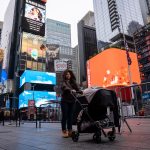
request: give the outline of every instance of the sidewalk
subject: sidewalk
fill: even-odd
[[[129,119],[127,120],[133,132],[131,134],[129,131],[125,123],[123,126],[122,134],[117,134],[117,136],[114,142],[111,142],[106,138],[102,136],[102,142],[99,144],[94,143],[92,139],[93,134],[83,135],[82,133],[80,137],[79,136],[79,141],[75,144],[70,137],[66,139],[61,137],[60,123],[52,123],[42,124],[42,128],[35,128],[35,124],[27,123],[23,124],[22,123],[20,127],[11,126],[13,125],[8,125],[4,126],[0,125],[0,150],[92,150],[90,149],[97,150],[150,150],[150,119],[141,119],[134,118],[136,119]]]

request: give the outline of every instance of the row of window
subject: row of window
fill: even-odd
[[[28,69],[42,71],[46,71],[46,67],[45,63],[38,62],[32,61],[20,61],[20,70],[24,70]]]

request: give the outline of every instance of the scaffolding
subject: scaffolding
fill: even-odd
[[[148,24],[139,29],[138,31],[134,33],[134,37],[136,48],[138,59],[139,64],[139,68],[141,79],[142,82],[149,81],[150,79],[150,23],[148,23]]]

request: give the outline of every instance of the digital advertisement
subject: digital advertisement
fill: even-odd
[[[26,62],[24,63],[25,69],[37,70],[41,71],[45,71],[46,65],[45,60],[46,62],[46,50],[42,48],[42,45],[44,45],[45,39],[44,37],[38,35],[34,35],[30,33],[23,32],[22,44],[21,53],[21,58],[19,58],[25,60],[26,58]]]
[[[45,10],[42,9],[35,6],[31,5],[27,3],[26,2],[25,11],[25,17],[31,19],[36,20],[34,21],[38,21],[44,23],[45,23]]]
[[[34,101],[36,107],[40,107],[41,104],[45,104],[51,101],[52,100],[56,100],[56,92],[52,92],[38,91],[26,91],[22,92],[19,96],[19,109],[24,107],[28,107],[31,101],[32,102]]]
[[[131,75],[129,78],[128,65],[128,64],[126,56],[126,51],[124,50],[114,48],[110,48],[110,49],[105,50],[89,60],[87,63],[87,70],[88,84],[89,88],[91,86],[96,86],[105,87],[117,85],[129,85],[130,83],[130,78],[132,79],[132,82],[141,83],[139,69],[138,64],[137,57],[136,53],[130,52],[129,51],[132,62],[131,66],[130,64],[130,69]]]
[[[30,1],[26,0],[28,1],[24,4],[24,15],[22,19],[22,25],[23,31],[38,35],[43,36],[45,35],[45,22],[46,12],[46,8],[45,3],[42,3],[39,1],[40,2],[36,1]]]
[[[47,49],[46,50],[46,70],[50,72],[54,72],[55,71],[54,66],[54,61],[59,58],[59,53],[60,49],[59,45],[55,44],[46,44]]]
[[[37,71],[28,70],[24,71],[24,72],[20,78],[20,87],[25,83],[33,83],[46,84],[55,85],[56,83],[56,75],[55,73],[43,72]]]

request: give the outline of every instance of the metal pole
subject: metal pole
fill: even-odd
[[[126,38],[125,37],[123,24],[121,14],[120,17],[120,21],[122,29],[123,37],[124,45],[126,50]],[[128,66],[128,72],[130,85],[132,85],[132,77],[130,67],[130,66],[127,62]]]
[[[38,124],[37,119],[37,107],[35,107],[36,109],[36,129]]]
[[[3,127],[5,123],[4,122],[5,119],[4,114],[4,110],[2,110],[2,115],[3,125]]]
[[[121,14],[120,16],[120,21],[122,29],[123,37],[124,45],[127,52],[126,45],[126,38],[125,37],[123,24]],[[128,74],[129,78],[130,86],[132,85],[132,77],[130,65],[129,65],[127,61],[128,67]],[[134,94],[132,86],[131,88],[131,95],[132,101],[134,98]]]
[[[20,109],[19,108],[18,114],[19,112],[19,128],[20,126],[21,114]]]

